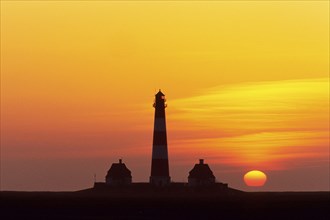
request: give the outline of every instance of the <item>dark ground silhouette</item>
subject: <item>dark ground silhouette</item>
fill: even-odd
[[[101,191],[85,190],[77,192],[0,192],[1,198],[0,215],[1,219],[314,219],[330,219],[330,192],[261,192],[249,193],[234,191],[228,194],[218,193],[213,193],[210,191],[197,191],[184,192],[160,190],[137,192],[128,191],[120,190]]]

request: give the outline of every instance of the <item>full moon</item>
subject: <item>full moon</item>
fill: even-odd
[[[247,186],[255,186],[253,187],[263,186],[265,183],[267,179],[267,178],[266,174],[261,171],[257,170],[253,170],[248,172],[244,175],[244,182],[245,182]]]

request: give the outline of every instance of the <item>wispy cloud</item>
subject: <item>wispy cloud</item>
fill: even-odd
[[[194,153],[206,155],[216,158],[218,154],[222,159],[217,162],[233,165],[250,167],[261,166],[271,169],[282,168],[288,164],[286,160],[297,160],[303,166],[303,159],[324,159],[329,154],[329,79],[324,77],[319,79],[310,79],[249,83],[217,87],[206,90],[198,96],[170,101],[174,109],[173,113],[169,112],[172,121],[169,125],[175,130],[171,133],[178,152],[188,147],[194,149]]]

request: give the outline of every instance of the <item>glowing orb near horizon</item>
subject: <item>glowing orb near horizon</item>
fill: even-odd
[[[244,181],[247,186],[251,186],[256,187],[263,186],[265,183],[267,179],[267,178],[266,174],[261,171],[257,170],[253,170],[248,172],[244,175]]]

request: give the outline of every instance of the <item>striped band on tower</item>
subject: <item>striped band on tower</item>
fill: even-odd
[[[167,144],[166,124],[165,117],[165,110],[166,106],[165,101],[165,96],[160,90],[155,96],[155,101],[154,105],[155,111],[154,128],[153,137],[152,160],[151,169],[150,184],[158,186],[165,186],[170,184],[169,167],[168,157]]]

